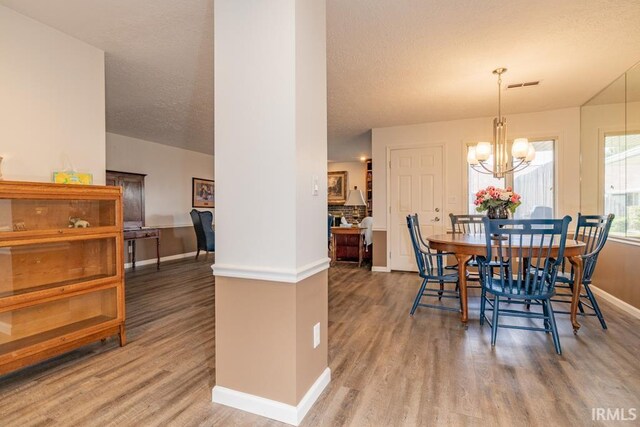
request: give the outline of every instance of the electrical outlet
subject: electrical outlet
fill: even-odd
[[[314,325],[313,330],[313,338],[314,348],[317,348],[320,344],[320,323],[318,323]]]

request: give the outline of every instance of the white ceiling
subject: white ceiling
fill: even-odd
[[[213,0],[0,0],[2,4],[105,51],[106,81],[106,121],[107,131],[207,153],[213,153]]]
[[[370,128],[493,115],[496,107],[496,85],[491,70],[499,66],[509,67],[504,83],[541,80],[540,87],[510,90],[503,95],[505,114],[546,110],[581,105],[640,59],[640,0],[483,0],[327,0],[327,27],[329,160],[349,161],[370,153]],[[209,153],[213,152],[213,0],[0,0],[5,5],[106,51],[107,76],[107,131]]]

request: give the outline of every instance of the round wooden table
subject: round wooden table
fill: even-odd
[[[437,251],[448,252],[454,253],[458,263],[460,295],[462,310],[461,319],[464,324],[468,321],[467,282],[466,276],[467,270],[467,262],[474,256],[481,255],[486,255],[486,237],[482,234],[465,234],[456,233],[452,234],[443,234],[428,236],[427,238],[430,248]],[[574,268],[574,283],[571,307],[571,321],[575,334],[581,326],[577,320],[577,314],[581,285],[583,264],[581,255],[584,253],[585,243],[577,240],[567,239],[565,246],[564,256],[567,257]],[[558,245],[553,245],[551,256],[557,256]]]

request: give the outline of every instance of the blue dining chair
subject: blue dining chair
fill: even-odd
[[[449,214],[453,233],[456,234],[484,234],[484,226],[483,219],[487,216],[475,214],[471,215],[465,214],[460,214],[456,215],[452,213]]]
[[[485,320],[492,326],[491,345],[495,346],[498,328],[505,328],[551,332],[557,354],[561,354],[561,348],[553,310],[549,299],[554,295],[557,275],[563,259],[568,227],[571,217],[566,215],[563,219],[498,220],[483,219],[486,233],[486,256],[476,257],[479,265],[482,288],[480,315],[480,324],[484,325]],[[543,327],[499,324],[500,316],[543,320]],[[526,310],[518,310],[502,308],[502,303],[527,305],[535,302],[542,306],[542,313]],[[485,314],[488,304],[492,313],[492,321]],[[491,294],[494,298],[490,299],[487,294]],[[555,244],[558,250],[552,250]]]
[[[457,215],[450,213],[449,215],[453,234],[470,234],[475,235],[484,233],[484,226],[483,219],[486,215],[479,215],[461,214]],[[467,271],[467,282],[479,282],[479,277],[476,273]],[[467,263],[468,267],[473,267],[477,268],[477,262],[474,257]],[[468,284],[468,288],[480,288],[480,286],[476,285],[475,286]],[[457,268],[457,264],[449,268]]]
[[[578,213],[577,224],[574,239],[584,242],[586,246],[584,254],[582,255],[583,263],[582,285],[586,293],[581,293],[578,307],[582,315],[591,316],[597,316],[603,329],[608,329],[604,317],[594,294],[590,287],[600,251],[603,249],[607,240],[611,226],[615,216],[611,214],[605,216],[597,215],[583,215]],[[571,303],[574,284],[574,271],[572,266],[569,272],[565,272],[564,265],[558,275],[556,288],[566,290],[557,293],[556,297],[551,302]],[[593,312],[585,313],[584,306],[588,307]],[[566,311],[556,311],[556,313],[563,314],[570,314]]]
[[[458,284],[458,275],[457,271],[448,272],[445,268],[446,264],[446,257],[453,254],[443,252],[437,253],[432,252],[428,245],[422,237],[419,226],[418,214],[406,216],[408,229],[418,269],[419,276],[423,279],[419,290],[416,296],[409,315],[413,316],[418,306],[443,310],[460,312],[461,308],[438,304],[429,304],[421,302],[423,297],[434,297],[440,300],[443,298],[459,299]],[[428,287],[429,281],[440,284],[438,288]],[[451,284],[455,285],[455,289],[444,289],[445,284]]]

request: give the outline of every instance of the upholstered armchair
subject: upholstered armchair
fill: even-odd
[[[213,218],[213,214],[209,211],[199,211],[194,209],[190,212],[197,240],[197,249],[196,258],[197,260],[201,250],[205,250],[208,256],[208,252],[215,252],[215,233],[212,226]]]

